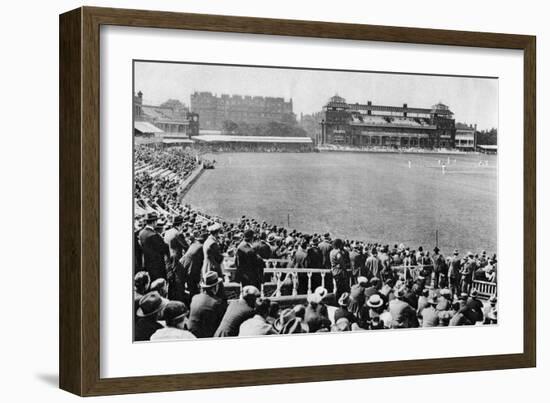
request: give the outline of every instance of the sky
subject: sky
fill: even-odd
[[[405,103],[410,107],[428,108],[439,102],[446,103],[454,113],[456,121],[471,124],[477,124],[479,130],[498,127],[498,78],[488,78],[418,75],[370,72],[324,71],[261,67],[249,67],[222,65],[205,65],[174,63],[136,62],[134,68],[134,92],[143,91],[144,103],[156,105],[170,99],[178,99],[189,106],[190,96],[194,91],[206,91],[219,94],[284,97],[286,101],[293,98],[294,113],[299,117],[301,113],[307,114],[320,111],[331,96],[337,94],[345,98],[348,103],[365,103],[369,101],[379,105],[400,106]]]

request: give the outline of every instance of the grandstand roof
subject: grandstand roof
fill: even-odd
[[[229,142],[252,143],[277,143],[286,144],[290,143],[299,144],[312,144],[312,139],[308,137],[289,137],[267,136],[248,136],[226,135],[220,135],[210,134],[208,135],[201,135],[191,137],[195,140],[209,143],[216,142],[228,143]]]
[[[193,140],[186,138],[166,138],[162,140],[163,143],[168,144],[182,143],[189,144],[193,144],[194,142]]]
[[[140,132],[141,133],[164,133],[162,132],[164,131],[159,128],[148,122],[142,121],[138,121],[134,122],[134,129]]]

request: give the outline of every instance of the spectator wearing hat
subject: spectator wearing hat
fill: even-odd
[[[357,319],[353,313],[348,310],[348,306],[350,302],[350,293],[346,292],[341,295],[341,296],[338,302],[339,307],[335,310],[334,315],[334,321],[336,322],[343,317],[347,318],[350,323],[356,323]]]
[[[382,265],[378,257],[378,252],[376,248],[372,248],[370,255],[366,260],[365,265],[366,273],[366,277],[370,278],[374,277],[378,277],[379,273],[382,269]]]
[[[158,278],[166,278],[166,262],[169,257],[168,245],[165,244],[163,239],[159,233],[154,229],[159,216],[154,212],[147,214],[145,227],[139,232],[139,240],[143,253],[143,267],[149,274],[152,282]]]
[[[273,327],[276,332],[280,334],[291,334],[304,333],[301,324],[301,320],[296,316],[296,312],[291,308],[287,308],[280,313],[279,318],[274,321]]]
[[[248,228],[244,233],[242,242],[238,246],[235,259],[236,272],[235,273],[235,281],[239,282],[242,286],[253,285],[260,290],[263,279],[264,261],[255,251],[252,245],[252,243],[254,236],[254,231]]]
[[[470,322],[474,323],[478,322],[483,321],[484,317],[483,310],[483,303],[479,299],[478,290],[472,289],[470,296],[466,299],[465,308],[465,314]]]
[[[328,310],[323,301],[328,294],[328,290],[322,287],[318,287],[313,293],[308,296],[308,304],[305,311],[304,318],[310,333],[314,333],[322,329],[330,329],[331,322],[328,316]]]
[[[343,241],[337,237],[333,242],[333,248],[330,252],[331,273],[337,289],[333,291],[337,299],[339,299],[343,292],[350,292],[349,283],[347,270],[346,264],[346,260],[344,256],[343,247]]]
[[[417,303],[417,312],[419,315],[421,311],[429,306],[430,291],[428,288],[424,288],[421,292],[421,294],[418,298]]]
[[[194,296],[191,301],[189,320],[189,330],[198,338],[212,337],[217,329],[225,313],[227,305],[225,301],[218,297],[217,293],[222,281],[215,271],[209,271],[204,276],[200,284],[202,292]]]
[[[163,300],[163,301],[165,305],[168,301],[168,293],[169,287],[168,283],[165,279],[161,278],[159,278],[152,282],[150,285],[149,291],[157,291]]]
[[[385,308],[385,302],[383,298],[378,294],[372,294],[366,302],[366,306],[368,310],[365,318],[366,322],[364,327],[368,329],[377,329],[391,326],[391,317]]]
[[[366,258],[362,251],[362,247],[360,243],[356,242],[353,246],[352,250],[349,255],[350,261],[350,266],[352,277],[355,284],[357,277],[366,275],[365,270],[365,264]]]
[[[439,325],[439,313],[436,309],[438,302],[436,298],[432,294],[427,300],[427,306],[421,310],[418,314],[418,318],[422,327],[435,327]]]
[[[270,259],[272,256],[272,252],[270,244],[266,241],[267,239],[267,235],[265,231],[261,231],[259,235],[259,237],[258,241],[253,244],[254,251],[263,259]]]
[[[133,237],[134,237],[134,274],[143,270],[143,251],[139,239],[139,235],[141,231],[144,227],[144,219],[135,220],[135,225]]]
[[[176,274],[181,282],[182,281],[186,284],[186,288],[189,294],[190,299],[201,291],[199,284],[201,279],[204,257],[203,244],[206,239],[207,235],[198,231],[194,232],[194,240],[193,242],[180,260],[181,266],[181,271],[177,271]]]
[[[458,295],[460,291],[461,275],[461,270],[462,262],[459,256],[459,252],[456,248],[453,253],[453,257],[451,259],[448,270],[448,276],[450,289],[453,296]]]
[[[230,337],[238,335],[240,326],[244,321],[254,317],[256,299],[260,297],[260,292],[255,286],[249,285],[244,287],[243,287],[240,298],[230,302],[218,328],[214,334],[214,337]]]
[[[209,236],[204,243],[203,250],[204,257],[202,271],[203,277],[208,271],[213,271],[217,273],[219,277],[223,276],[221,265],[224,259],[219,239],[219,235],[222,228],[221,224],[215,223],[208,227]]]
[[[328,269],[332,268],[331,267],[330,257],[330,253],[332,249],[332,245],[330,241],[330,235],[329,233],[325,233],[323,237],[323,239],[319,244],[319,250],[321,251],[322,257],[322,264],[321,268]]]
[[[392,317],[392,328],[413,328],[418,327],[418,323],[416,311],[406,300],[407,289],[403,286],[397,290],[395,299],[390,302],[388,309]]]
[[[278,333],[273,329],[272,325],[268,323],[266,319],[268,315],[270,307],[270,299],[257,298],[255,304],[254,316],[251,318],[244,321],[240,326],[238,336],[256,336],[276,334]]]
[[[461,270],[461,292],[468,293],[470,292],[472,286],[474,273],[477,269],[477,264],[473,252],[468,252],[467,258]]]
[[[149,341],[151,337],[155,332],[164,327],[157,321],[160,313],[164,307],[164,303],[162,298],[157,291],[153,291],[143,296],[139,302],[139,307],[136,313],[137,319],[135,322],[134,337],[134,341]]]
[[[302,269],[312,267],[308,261],[308,251],[309,241],[307,237],[303,237],[293,257],[291,264],[291,268],[298,268]],[[298,288],[297,290],[298,294],[303,295],[307,294],[308,290],[308,277],[306,273],[302,271],[298,271]]]
[[[498,312],[497,303],[497,297],[493,294],[489,299],[489,304],[488,306],[484,308],[484,319],[483,324],[496,324],[497,322],[497,316]]]
[[[188,310],[185,304],[179,301],[169,301],[163,309],[163,317],[166,323],[166,327],[159,329],[151,336],[150,340],[153,341],[176,340],[195,339],[197,338],[189,331],[188,331],[186,326]]]
[[[178,215],[174,217],[171,228],[167,230],[164,234],[164,241],[169,247],[170,256],[174,261],[179,261],[183,255],[184,251],[188,249],[188,245],[183,235],[182,231],[184,227],[184,219],[182,215]]]
[[[444,255],[440,254],[440,250],[437,246],[433,249],[434,253],[431,257],[434,270],[434,288],[440,288],[440,286],[447,286],[447,275],[448,271],[445,260]]]
[[[467,308],[461,306],[460,302],[456,301],[458,302],[453,303],[453,309],[455,313],[452,317],[449,322],[449,326],[457,326],[472,325],[475,323],[470,322],[468,318],[465,313],[467,309]]]
[[[139,307],[139,302],[143,296],[149,292],[150,280],[149,274],[145,271],[141,271],[136,273],[134,277],[134,313],[136,313]]]
[[[379,255],[378,253],[378,257],[380,264],[380,271],[382,272],[386,272],[391,270],[391,264],[389,254],[389,247],[390,246],[386,245],[381,248]],[[382,278],[381,274],[379,272],[376,276],[380,278]]]

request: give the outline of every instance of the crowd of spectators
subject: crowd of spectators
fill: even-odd
[[[483,251],[477,254],[455,250],[445,257],[437,247],[429,251],[420,246],[414,249],[402,244],[389,245],[367,241],[332,238],[330,234],[306,233],[273,225],[243,216],[239,221],[234,223],[204,214],[187,205],[178,204],[177,185],[200,161],[187,152],[170,150],[151,157],[148,149],[136,156],[162,165],[173,158],[187,158],[187,163],[178,163],[181,173],[167,164],[179,176],[169,181],[150,176],[136,183],[136,197],[147,202],[146,211],[135,219],[134,257],[135,267],[134,287],[135,341],[359,330],[487,324],[497,323],[497,298],[493,295],[484,303],[475,287],[475,280],[496,283],[497,259]],[[278,267],[294,269],[275,282],[266,269],[266,261]],[[226,290],[236,283],[240,291],[237,298],[229,299]],[[321,269],[327,274],[323,282],[319,273],[307,278],[308,268]],[[279,299],[274,295],[284,295],[286,299]]]

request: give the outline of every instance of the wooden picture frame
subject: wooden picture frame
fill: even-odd
[[[196,389],[335,380],[532,367],[536,365],[536,140],[536,41],[534,36],[320,22],[287,20],[87,7],[83,7],[60,15],[60,253],[60,388],[81,396]],[[523,353],[515,354],[317,366],[120,378],[100,378],[99,252],[100,228],[99,115],[100,25],[112,25],[292,36],[510,49],[518,49],[524,51],[524,228]]]

